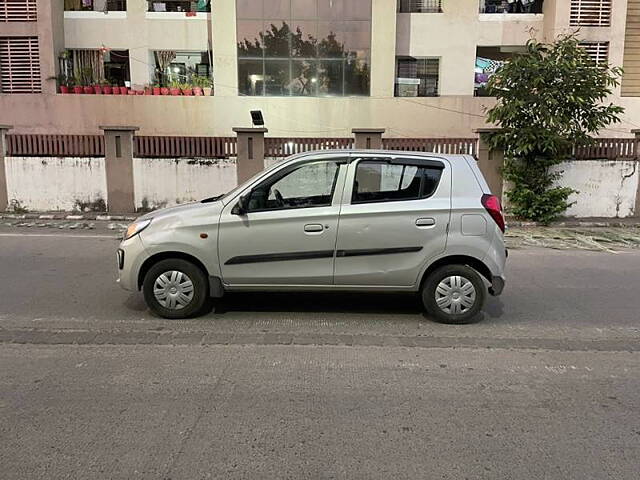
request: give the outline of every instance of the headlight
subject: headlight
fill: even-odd
[[[124,241],[138,234],[143,230],[148,227],[152,220],[146,220],[135,222],[128,227],[124,236]]]

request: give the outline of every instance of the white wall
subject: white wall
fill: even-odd
[[[594,161],[578,161],[562,164],[559,169],[565,170],[560,184],[580,191],[569,200],[578,202],[567,211],[567,216],[584,217],[626,217],[633,216],[640,175],[640,166],[638,162],[630,161],[608,161],[596,160]]]
[[[193,159],[185,158],[173,159],[133,158],[135,208],[148,208],[152,209],[200,200],[204,198],[224,193],[235,187],[237,183],[236,164],[235,160]]]
[[[78,208],[79,202],[87,204],[107,200],[107,190],[104,158],[84,158],[68,157],[64,158],[48,157],[7,157],[5,161],[8,199],[10,204],[14,200],[18,202],[21,207],[31,211],[70,211]]]

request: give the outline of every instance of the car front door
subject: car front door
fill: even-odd
[[[358,158],[351,162],[346,180],[339,222],[335,268],[335,284],[345,286],[365,286],[408,287],[414,285],[426,261],[445,250],[451,205],[450,190],[450,168],[445,160],[409,157]]]
[[[331,285],[333,281],[333,267],[340,201],[347,169],[347,160],[343,158],[304,161],[278,170],[252,188],[249,192],[243,192],[245,211],[239,211],[238,198],[228,203],[223,210],[220,220],[218,250],[224,284],[232,286],[297,285]]]

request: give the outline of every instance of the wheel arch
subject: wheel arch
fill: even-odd
[[[420,290],[428,277],[437,269],[443,266],[450,265],[467,265],[475,270],[490,283],[492,282],[492,274],[488,266],[478,259],[474,257],[466,255],[450,255],[438,259],[429,265],[423,274],[419,285]]]
[[[152,266],[160,261],[168,259],[180,259],[188,261],[192,263],[203,271],[206,277],[209,278],[209,273],[204,263],[194,256],[183,252],[173,251],[167,251],[163,252],[160,252],[153,255],[146,259],[141,266],[138,273],[137,284],[138,290],[141,290],[144,279],[147,273],[151,268]]]

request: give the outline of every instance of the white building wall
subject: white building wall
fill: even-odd
[[[135,205],[137,209],[153,209],[201,200],[205,198],[225,193],[237,186],[236,160],[195,159],[185,158],[172,159],[134,158],[133,163]]]
[[[7,157],[5,163],[8,198],[10,206],[17,206],[30,211],[66,211],[79,210],[83,208],[104,210],[104,203],[107,199],[107,190],[104,158],[52,157]]]

